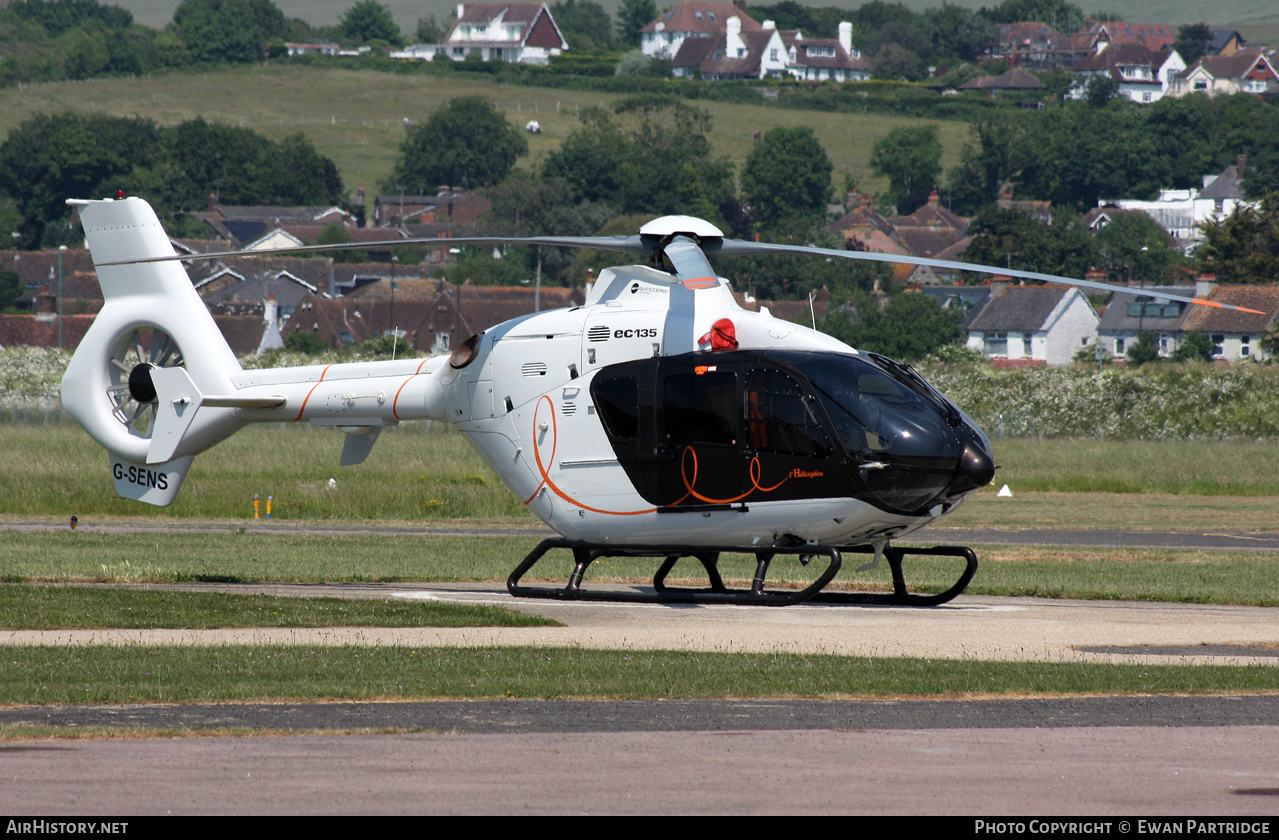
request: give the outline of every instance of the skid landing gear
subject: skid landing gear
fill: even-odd
[[[888,561],[893,579],[893,592],[823,592],[841,569],[844,552],[870,553],[874,550],[865,546],[773,546],[755,552],[757,564],[751,589],[731,589],[724,584],[718,569],[720,552],[742,552],[741,548],[671,547],[625,548],[614,546],[586,545],[559,538],[543,540],[517,567],[508,578],[507,589],[513,596],[545,599],[670,604],[729,604],[784,606],[810,601],[815,603],[932,606],[946,603],[964,591],[979,565],[974,552],[966,547],[904,548],[884,546],[883,557]],[[664,557],[653,579],[653,593],[630,591],[604,591],[583,589],[583,578],[590,564],[603,557]],[[944,592],[932,595],[911,594],[907,589],[901,561],[910,554],[964,558],[966,566],[955,584]],[[813,583],[803,589],[765,591],[765,581],[770,563],[776,555],[798,555],[803,562],[826,556],[829,564]],[[519,581],[552,549],[571,550],[575,564],[566,586],[561,589],[525,586]],[[706,588],[671,587],[664,582],[678,561],[686,556],[700,561],[708,577]]]

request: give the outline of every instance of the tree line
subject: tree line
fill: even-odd
[[[971,124],[971,142],[964,147],[960,166],[948,173],[949,196],[956,211],[970,213],[1000,197],[1002,190],[1011,184],[1018,198],[1034,198],[1085,211],[1107,198],[1153,199],[1161,189],[1201,188],[1203,175],[1216,174],[1246,155],[1245,193],[1254,198],[1279,190],[1279,110],[1257,97],[1244,95],[1212,97],[1194,95],[1181,98],[1166,97],[1148,105],[1138,105],[1120,97],[1099,106],[1080,101],[1039,112],[1004,112],[979,118]]]
[[[333,162],[319,154],[310,140],[300,133],[276,142],[249,129],[226,126],[198,118],[165,128],[148,119],[88,114],[37,114],[12,131],[0,147],[0,185],[9,201],[0,208],[0,223],[18,234],[15,244],[23,249],[82,243],[81,231],[69,227],[68,197],[94,198],[115,195],[118,190],[147,197],[172,235],[204,235],[202,225],[190,213],[206,209],[210,193],[216,193],[222,203],[256,205],[341,204],[344,199],[341,179]]]
[[[487,233],[526,236],[553,235],[634,234],[641,224],[659,215],[684,214],[706,218],[730,235],[842,247],[841,239],[825,230],[826,207],[831,195],[832,166],[825,149],[807,126],[775,128],[762,136],[738,173],[731,162],[715,154],[710,144],[711,117],[705,110],[672,96],[646,95],[622,98],[608,107],[583,108],[580,125],[535,171],[516,167],[528,148],[522,133],[483,97],[462,97],[445,104],[420,125],[410,125],[394,172],[382,186],[385,192],[423,193],[444,184],[483,189],[494,205],[483,223]],[[800,258],[736,258],[731,268],[739,287],[765,298],[798,298],[824,285],[834,290],[870,289],[884,277],[880,268]],[[545,283],[581,284],[589,267],[609,266],[608,257],[597,253],[561,253],[545,248],[516,250],[514,259],[493,260],[482,248],[464,255],[452,272],[478,282],[508,283],[531,277],[540,269]]]

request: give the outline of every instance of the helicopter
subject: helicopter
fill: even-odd
[[[173,502],[195,457],[249,424],[295,422],[334,427],[345,434],[340,465],[364,462],[383,429],[410,420],[450,422],[534,514],[560,535],[541,542],[509,575],[507,589],[515,597],[669,603],[725,603],[778,606],[803,602],[932,606],[950,601],[966,588],[978,567],[975,552],[964,546],[900,547],[893,543],[948,514],[992,480],[996,469],[991,443],[973,419],[904,363],[856,349],[811,328],[740,308],[710,257],[788,253],[918,264],[1118,290],[1109,284],[949,261],[727,239],[712,223],[686,216],[661,216],[630,236],[447,239],[447,245],[514,243],[621,251],[642,261],[602,270],[583,305],[521,316],[463,341],[448,356],[255,370],[242,369],[180,263],[243,253],[178,255],[148,202],[119,194],[113,199],[68,201],[78,208],[104,296],[103,307],[77,349],[62,379],[63,407],[107,452],[116,493],[160,507]],[[603,557],[661,557],[650,591],[607,591],[583,586],[590,564]],[[912,593],[905,582],[903,563],[910,554],[949,557],[963,562],[957,581],[940,593]],[[827,591],[849,552],[874,555],[858,572],[888,561],[892,592]],[[769,566],[778,556],[827,564],[802,588],[766,588]],[[570,550],[574,567],[564,587],[530,586],[522,578],[552,550]],[[757,565],[750,589],[725,585],[718,566],[721,553],[753,553]],[[669,572],[685,557],[700,561],[708,581],[705,587],[667,585]],[[276,253],[324,251],[352,245],[281,248]],[[1160,295],[1172,300],[1223,306],[1196,298]]]

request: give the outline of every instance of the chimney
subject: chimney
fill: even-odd
[[[208,202],[208,212],[216,212],[217,201],[218,201],[216,193],[211,191],[209,195]]]
[[[930,193],[928,197],[928,204],[935,206],[939,205],[940,198],[938,190],[935,187]]]
[[[1211,294],[1216,285],[1216,279],[1215,274],[1209,273],[1203,273],[1196,278],[1195,297],[1204,298]]]
[[[851,22],[844,21],[839,23],[838,28],[838,39],[841,47],[845,53],[851,56],[853,54],[852,41],[852,34],[853,28]]]
[[[264,302],[264,321],[269,324],[276,324],[278,319],[278,304],[273,293],[271,293],[267,301]]]
[[[762,22],[761,26],[763,30],[776,30],[776,25],[775,21],[771,20],[766,20]]]
[[[465,6],[465,4],[459,3],[456,8],[456,16],[459,20],[463,17]]]
[[[725,57],[742,57],[745,53],[745,44],[740,35],[741,29],[741,22],[740,18],[736,16],[731,16],[726,23],[726,34]]]

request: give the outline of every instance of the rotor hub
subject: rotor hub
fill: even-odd
[[[157,392],[153,382],[151,372],[156,366],[148,362],[142,362],[133,367],[129,374],[127,383],[130,396],[139,403],[145,404],[154,403],[157,397]]]

